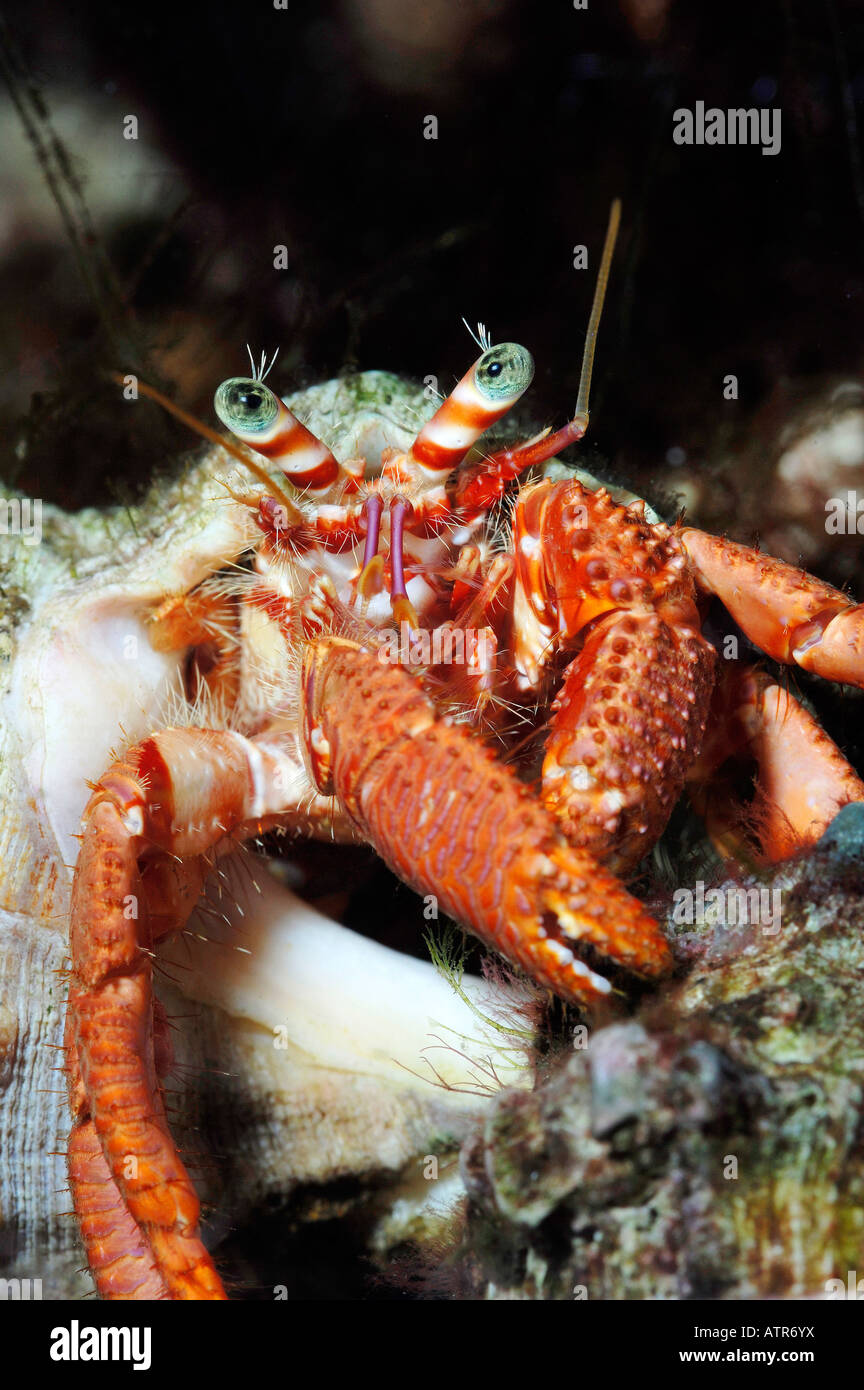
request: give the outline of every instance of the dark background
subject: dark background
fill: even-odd
[[[146,480],[187,437],[152,413],[122,418],[98,378],[98,367],[141,366],[206,416],[219,378],[244,370],[244,342],[283,349],[274,382],[283,392],[351,367],[381,367],[450,385],[473,359],[461,315],[530,346],[539,367],[530,402],[541,422],[559,425],[573,406],[596,261],[613,195],[623,198],[624,220],[598,356],[591,435],[618,475],[645,490],[670,449],[684,450],[690,471],[703,467],[721,431],[740,430],[758,407],[784,390],[791,399],[829,372],[859,373],[863,300],[864,187],[856,121],[864,101],[864,10],[842,0],[740,0],[713,6],[652,0],[590,0],[590,9],[518,0],[331,0],[327,3],[168,5],[42,3],[5,8],[11,36],[49,107],[70,99],[92,114],[103,135],[97,149],[68,137],[65,145],[118,282],[121,330],[107,334],[55,211],[36,221],[7,204],[12,227],[0,266],[3,466],[20,488],[67,505],[107,501]],[[774,105],[782,108],[782,152],[771,158],[756,148],[675,146],[671,113],[700,99],[723,108]],[[123,116],[131,113],[167,171],[151,210],[100,216],[98,185],[124,170]],[[739,377],[740,401],[722,400],[722,377],[732,371]],[[572,247],[589,246],[591,270],[573,270]],[[289,269],[273,270],[275,244],[288,246]],[[422,138],[428,114],[438,116],[438,140]],[[29,446],[22,464],[21,417]]]

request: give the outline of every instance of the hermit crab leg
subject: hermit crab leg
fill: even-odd
[[[500,953],[570,1002],[592,1006],[609,999],[612,985],[581,959],[579,952],[606,957],[641,975],[658,976],[670,965],[670,952],[658,927],[637,900],[587,852],[567,845],[549,816],[521,783],[464,729],[441,718],[419,684],[406,673],[342,638],[324,637],[305,648],[301,685],[305,753],[313,780],[323,794],[333,792],[359,830],[398,875],[422,894],[434,894],[442,907]]]
[[[711,729],[700,756],[688,774],[691,797],[720,853],[739,853],[750,820],[757,835],[762,858],[774,864],[814,844],[844,805],[864,800],[864,784],[822,727],[787,690],[779,687],[766,673],[729,663],[723,667],[712,701]],[[717,774],[725,761],[749,757],[755,759],[758,769],[756,795],[752,807],[746,812],[732,792],[727,793]]]
[[[88,1261],[98,1287],[105,1297],[111,1299],[163,1300],[171,1298],[168,1284],[154,1264],[153,1252],[129,1210],[113,1179],[110,1167],[105,1158],[96,1128],[92,1121],[80,1121],[73,1127],[68,1146],[68,1163],[70,1182]],[[202,1252],[190,1241],[187,1246],[190,1262],[199,1259]]]
[[[820,725],[789,692],[764,677],[754,677],[747,693],[749,745],[759,767],[758,792],[761,805],[758,830],[763,853],[773,863],[816,842],[845,804],[864,801],[864,784]]]
[[[695,569],[698,584],[704,591],[716,594],[748,637],[769,656],[788,665],[794,663],[825,678],[864,687],[864,604],[855,604],[848,596],[801,570],[746,546],[687,527],[677,532]]]
[[[70,941],[72,964],[66,1027],[67,1065],[73,1121],[69,1150],[70,1185],[98,1290],[107,1298],[222,1299],[226,1295],[198,1232],[199,1201],[167,1129],[159,1088],[158,1037],[153,1034],[152,947],[159,939],[182,926],[197,902],[203,875],[201,856],[234,832],[241,838],[275,822],[296,785],[299,769],[295,757],[276,744],[255,743],[232,733],[170,728],[138,745],[101,778],[85,811],[81,847],[73,886]]]

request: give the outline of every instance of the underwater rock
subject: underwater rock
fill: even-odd
[[[590,1033],[585,1047],[558,1061],[535,1091],[497,1096],[477,1135],[463,1148],[463,1171],[470,1196],[465,1237],[453,1259],[454,1279],[470,1276],[477,1299],[738,1299],[764,1297],[825,1297],[825,1282],[859,1268],[864,1232],[864,1018],[860,1007],[864,974],[864,805],[845,807],[807,857],[773,875],[782,896],[781,931],[698,925],[699,951],[685,978],[665,989],[632,1020]]]

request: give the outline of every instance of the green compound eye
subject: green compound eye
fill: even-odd
[[[485,396],[494,401],[521,395],[532,382],[534,371],[534,363],[531,354],[521,345],[513,343],[502,343],[489,348],[476,364],[474,376],[476,385]]]
[[[219,418],[229,430],[242,435],[263,433],[273,425],[279,413],[279,404],[276,396],[266,385],[253,379],[233,378],[223,382],[215,393],[214,408]]]

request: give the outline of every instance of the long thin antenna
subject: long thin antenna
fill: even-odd
[[[136,382],[138,392],[155,401],[176,418],[203,437],[222,448],[236,459],[264,484],[268,494],[276,498],[286,510],[290,524],[297,525],[305,524],[305,516],[292,500],[269,475],[266,470],[235,444],[177,405],[161,392],[140,379]],[[120,373],[108,372],[108,377],[120,386],[126,385],[124,377]]]
[[[462,517],[476,519],[503,495],[506,484],[530,468],[540,465],[583,438],[586,432],[589,418],[588,403],[597,336],[621,215],[621,201],[616,198],[612,203],[584,348],[576,411],[573,418],[562,428],[552,433],[547,430],[525,444],[483,456],[483,462],[462,473],[451,493],[454,510]]]
[[[597,336],[609,274],[621,217],[621,201],[616,198],[612,204],[585,343],[574,422],[582,423],[587,428],[589,416],[588,404]]]

